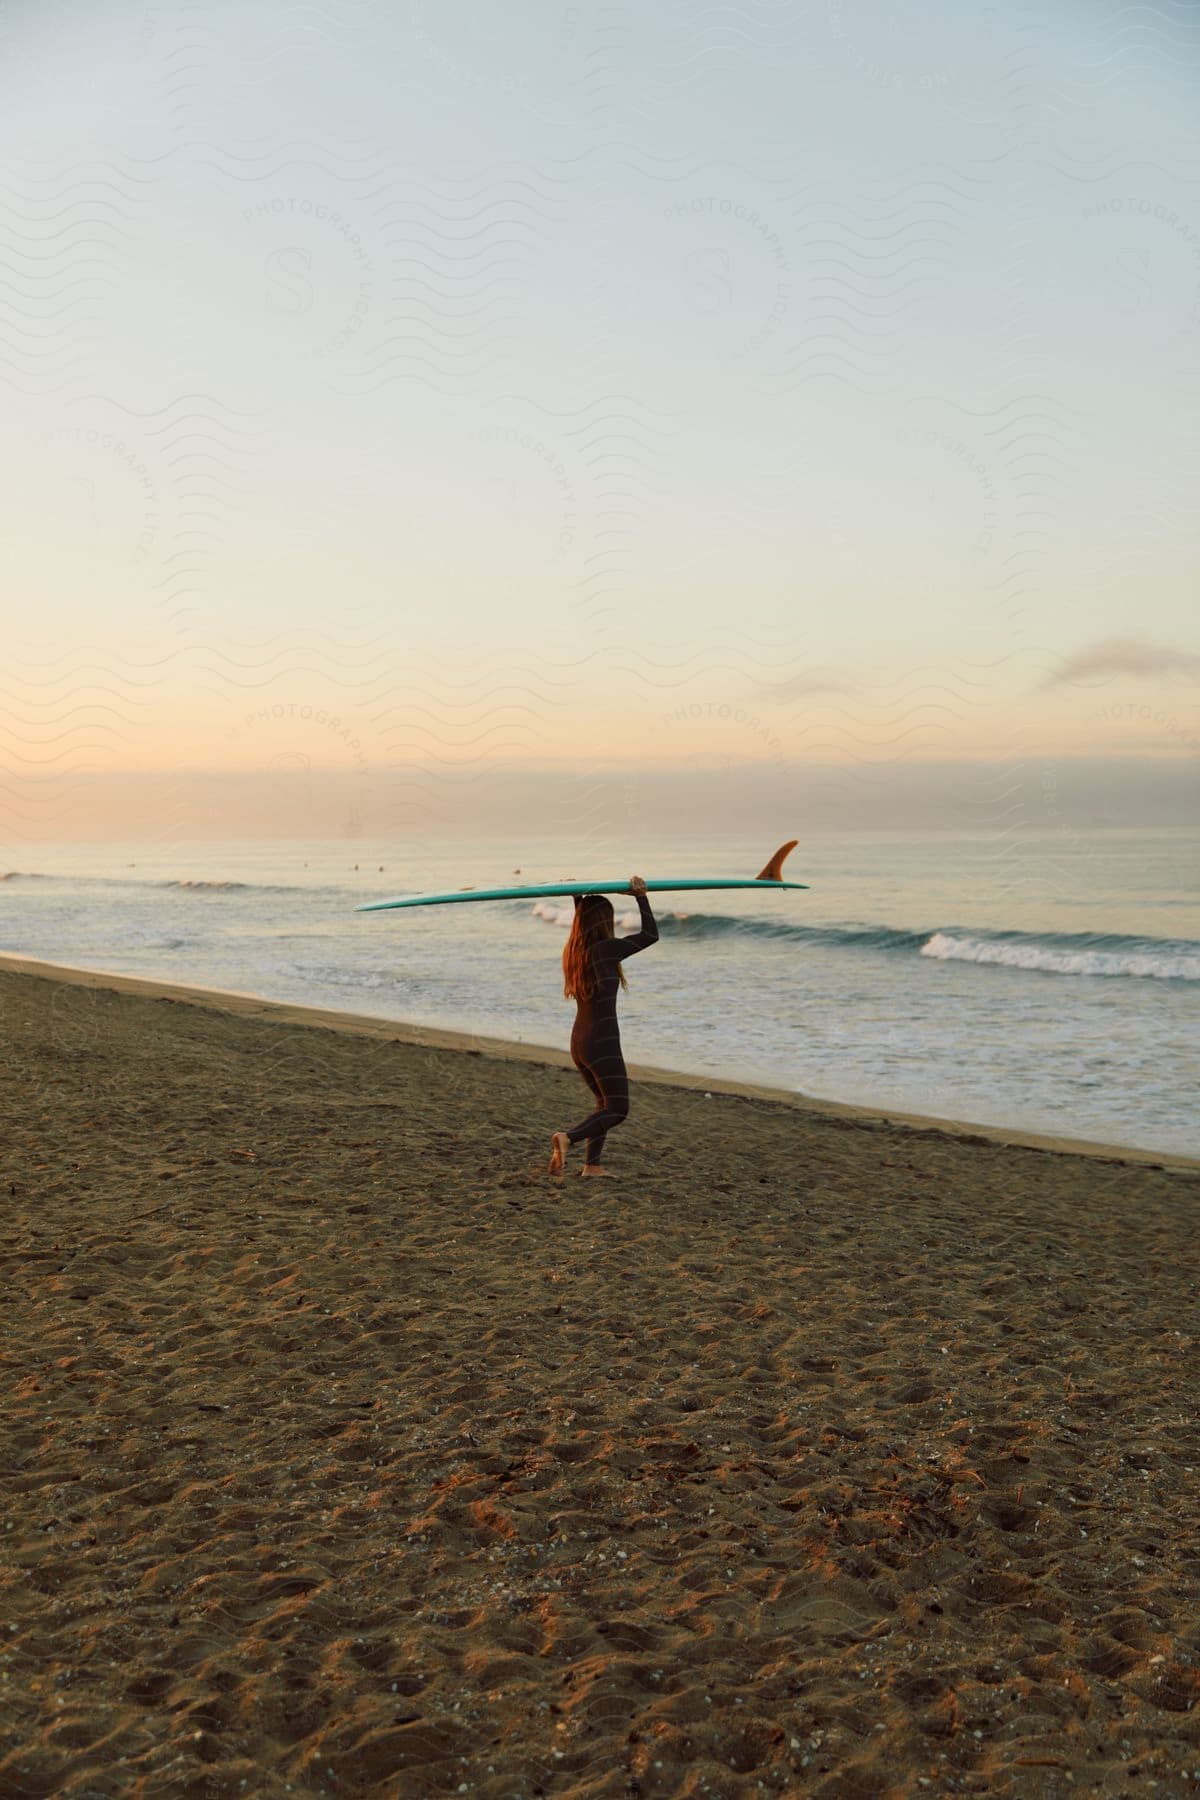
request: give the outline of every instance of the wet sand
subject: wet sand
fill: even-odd
[[[1200,1164],[1130,1151],[1096,1153],[678,1078],[636,1082],[633,1117],[610,1140],[611,1181],[547,1177],[548,1133],[587,1109],[582,1083],[554,1054],[107,977],[79,976],[1,962],[4,1246],[0,1546],[0,1800],[16,1795],[818,1795],[827,1800],[962,1794],[1200,1794],[1200,1451],[1196,1233]]]

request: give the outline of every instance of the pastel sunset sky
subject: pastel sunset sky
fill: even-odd
[[[1052,3],[1040,9],[839,0],[636,8],[323,0],[317,5],[60,2],[0,12],[5,187],[0,192],[0,459],[8,505],[1,828],[10,844],[102,827],[126,835],[196,827],[195,784],[218,780],[229,833],[262,829],[291,779],[352,785],[370,773],[371,828],[452,824],[454,784],[598,779],[616,811],[629,773],[670,782],[720,769],[723,817],[738,818],[738,771],[801,791],[817,772],[887,768],[899,822],[927,767],[978,768],[981,795],[1006,768],[1030,786],[1085,759],[1100,801],[1110,758],[1124,796],[1186,818],[1200,747],[1195,483],[1200,442],[1200,23],[1194,9]]]

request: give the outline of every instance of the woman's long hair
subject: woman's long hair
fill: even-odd
[[[614,911],[611,901],[602,895],[585,895],[577,906],[571,929],[563,952],[564,996],[578,1000],[588,1000],[596,993],[598,979],[593,956],[593,948],[597,943],[614,937]],[[618,964],[618,973],[621,987],[628,989],[623,968]]]

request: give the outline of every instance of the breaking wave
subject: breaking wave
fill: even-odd
[[[976,963],[1060,975],[1200,981],[1200,944],[1119,937],[1060,936],[1040,938],[1024,934],[1005,934],[1001,936],[961,935],[949,931],[934,933],[922,947],[920,954],[938,960]]]
[[[1116,934],[1073,934],[984,931],[951,926],[934,929],[912,930],[861,923],[809,927],[776,920],[696,913],[661,911],[655,915],[664,939],[699,940],[734,938],[777,941],[813,947],[918,955],[935,961],[968,963],[1051,975],[1200,981],[1200,944],[1192,940],[1157,939]],[[533,915],[548,923],[569,926],[574,908],[550,901],[538,901]],[[637,913],[617,918],[618,929],[637,928]]]
[[[199,891],[222,892],[244,890],[253,885],[238,881],[220,881],[193,879],[175,879],[156,884],[169,889]],[[275,889],[265,888],[261,891],[286,891]]]

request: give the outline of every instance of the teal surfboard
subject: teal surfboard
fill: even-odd
[[[485,889],[466,888],[447,893],[415,895],[362,904],[354,910],[362,912],[470,902],[571,896],[591,893],[630,894],[629,877],[612,879],[570,879],[556,883]],[[774,853],[758,876],[753,878],[647,879],[645,885],[648,892],[665,892],[728,889],[787,890],[807,890],[807,884],[782,880],[782,863],[799,840],[791,840]]]

